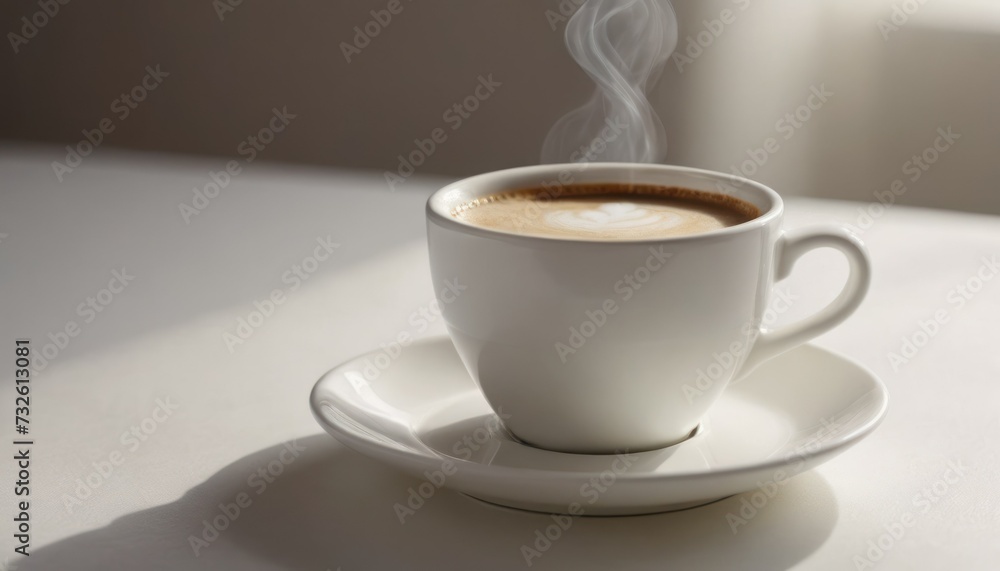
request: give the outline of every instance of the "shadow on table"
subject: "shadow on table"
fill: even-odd
[[[632,517],[570,519],[570,526],[548,545],[535,533],[555,523],[551,516],[495,507],[447,490],[439,490],[401,523],[393,505],[407,503],[408,490],[422,483],[338,445],[326,434],[300,439],[296,446],[277,445],[233,462],[175,502],[121,517],[106,527],[65,539],[35,551],[17,570],[202,569],[224,570],[289,569],[311,571],[369,569],[526,569],[522,544],[538,550],[530,562],[531,569],[786,569],[806,558],[827,539],[838,517],[834,493],[824,479],[816,473],[801,474],[783,486],[778,493],[733,531],[733,518],[751,515],[744,503],[752,494],[737,495],[707,506],[674,513]],[[223,514],[222,503],[232,515],[238,499],[245,505],[233,519]],[[256,472],[269,469],[278,474],[269,483]],[[219,532],[206,528],[206,522],[214,521]],[[193,537],[203,542],[195,548]]]

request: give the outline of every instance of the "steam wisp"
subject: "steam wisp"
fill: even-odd
[[[647,93],[657,81],[665,63],[675,48],[678,40],[677,20],[670,0],[588,0],[568,21],[565,36],[569,53],[596,84],[595,91],[587,103],[563,116],[551,129],[543,145],[542,163],[607,161],[652,163],[662,161],[666,154],[666,135],[662,124],[647,99]]]

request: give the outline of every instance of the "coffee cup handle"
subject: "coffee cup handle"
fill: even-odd
[[[856,310],[867,293],[871,278],[871,264],[866,248],[861,240],[845,228],[833,225],[785,232],[776,242],[774,254],[774,282],[788,278],[795,263],[802,255],[817,248],[830,247],[842,252],[849,262],[849,274],[847,282],[839,295],[823,309],[809,317],[774,331],[765,331],[761,329],[757,340],[736,377],[743,377],[764,362],[809,340],[840,324]]]

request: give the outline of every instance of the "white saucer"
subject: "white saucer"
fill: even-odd
[[[754,489],[771,496],[789,478],[829,460],[873,431],[885,414],[889,397],[883,383],[865,368],[835,354],[806,344],[763,365],[745,379],[727,388],[690,439],[669,448],[621,456],[565,454],[538,449],[517,442],[502,429],[446,336],[413,343],[394,360],[380,350],[344,363],[321,377],[310,397],[312,412],[324,429],[348,447],[423,479],[412,490],[429,497],[440,487],[450,488],[492,503],[542,512],[594,515],[630,515],[685,509]]]

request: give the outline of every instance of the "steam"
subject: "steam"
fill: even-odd
[[[648,101],[646,93],[657,81],[664,65],[678,42],[677,20],[670,0],[588,0],[568,21],[565,36],[569,53],[596,84],[596,90],[587,103],[563,116],[551,129],[543,145],[542,163],[605,161],[638,162],[660,162],[666,155],[666,135],[662,124]]]

